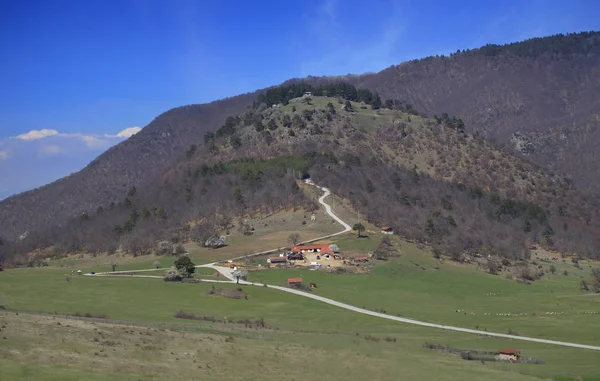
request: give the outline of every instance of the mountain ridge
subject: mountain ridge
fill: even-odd
[[[574,175],[576,184],[595,187],[600,181],[600,170],[591,165],[598,155],[593,148],[596,137],[599,100],[590,96],[600,91],[599,34],[595,32],[563,36],[559,35],[509,45],[514,49],[533,44],[544,48],[531,50],[534,58],[492,45],[446,57],[432,57],[405,62],[374,74],[292,79],[283,83],[332,83],[342,79],[358,87],[378,92],[382,99],[395,99],[405,105],[410,104],[421,113],[431,115],[444,112],[464,118],[467,131],[507,144],[516,132],[537,141],[536,134],[548,135],[547,125],[560,130],[588,120],[589,128],[573,128],[571,134],[578,134],[578,146],[571,149],[577,153],[573,164],[559,158],[561,140],[545,147],[546,151],[535,148],[527,157],[544,168],[561,173]],[[0,201],[0,227],[6,236],[14,238],[26,231],[63,224],[74,216],[119,199],[132,186],[141,187],[166,170],[193,144],[201,145],[206,132],[215,131],[228,115],[241,114],[268,89],[252,92],[201,105],[188,105],[169,110],[158,116],[138,134],[105,152],[79,172],[43,187]],[[557,42],[567,50],[551,50]],[[578,69],[573,75],[567,73],[573,69]],[[582,48],[585,54],[577,54]]]

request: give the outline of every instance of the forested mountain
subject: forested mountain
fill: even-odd
[[[596,148],[600,140],[600,50],[600,32],[592,32],[533,39],[502,46],[488,45],[479,49],[458,52],[448,57],[434,57],[402,63],[375,74],[347,78],[353,84],[378,92],[383,99],[399,99],[412,104],[417,109],[429,115],[447,112],[464,120],[469,132],[478,132],[487,138],[510,144],[544,167],[569,175],[579,186],[600,189],[600,151]]]
[[[301,194],[290,197],[291,169],[306,172],[356,203],[375,222],[394,224],[412,238],[420,235],[417,231],[435,232],[441,218],[448,218],[441,203],[440,214],[431,209],[447,195],[452,205],[465,205],[458,226],[472,226],[480,237],[499,227],[483,216],[495,213],[497,205],[509,211],[514,230],[519,225],[519,245],[553,235],[552,243],[566,250],[597,253],[598,195],[581,190],[600,186],[597,144],[600,140],[600,33],[567,34],[500,46],[489,45],[479,49],[407,62],[370,75],[289,80],[286,85],[201,105],[192,105],[169,110],[155,119],[138,134],[104,153],[79,173],[0,202],[0,230],[5,254],[21,234],[29,232],[28,239],[19,242],[23,249],[59,243],[70,250],[76,248],[100,249],[103,242],[122,242],[141,248],[145,245],[134,232],[146,229],[152,240],[182,226],[191,219],[200,221],[216,215],[206,226],[220,229],[230,225],[233,216],[265,208],[263,201],[273,199],[272,208],[310,206]],[[333,96],[329,105],[296,103],[296,112],[286,103],[309,90],[317,96]],[[258,167],[264,167],[258,179],[240,171],[248,159],[259,160]],[[471,193],[486,212],[478,219],[468,212],[473,207]],[[342,110],[338,101],[353,101],[354,111]],[[414,199],[418,194],[429,195],[424,209],[415,208],[423,202]],[[526,201],[545,210],[543,219],[535,207],[517,203]],[[450,242],[449,237],[464,237],[453,233],[438,241]],[[416,176],[421,180],[415,184],[408,181]],[[575,234],[583,235],[577,246]],[[412,222],[403,220],[413,212]],[[335,158],[322,153],[335,152]],[[413,185],[396,187],[397,183]]]
[[[117,201],[101,205],[74,217],[62,228],[55,227],[34,232],[21,241],[6,244],[5,255],[18,262],[17,253],[54,245],[54,252],[112,252],[119,246],[135,254],[151,253],[157,241],[168,238],[175,242],[192,238],[201,244],[208,236],[235,229],[250,235],[252,228],[243,221],[249,217],[260,217],[288,208],[311,210],[318,206],[299,190],[297,179],[308,175],[347,199],[372,223],[390,225],[402,236],[434,245],[439,253],[459,259],[465,253],[485,253],[512,259],[528,258],[527,246],[534,243],[586,256],[595,256],[599,247],[600,203],[583,195],[564,177],[548,173],[503,149],[465,132],[462,120],[444,114],[437,118],[425,118],[406,111],[402,105],[392,109],[381,107],[376,94],[363,90],[369,102],[353,102],[340,97],[288,98],[272,107],[264,103],[235,116],[229,116],[216,131],[205,133],[200,144],[192,144],[182,151],[173,165],[141,187],[132,187],[123,191]],[[301,92],[305,85],[284,87],[267,92],[265,96],[278,97],[274,91]],[[327,87],[330,93],[349,88],[341,83]],[[318,94],[321,88],[311,87]]]
[[[246,94],[206,104],[185,106],[170,110],[160,115],[133,137],[109,149],[80,171],[76,173],[37,189],[13,196],[0,202],[0,231],[3,236],[14,239],[27,231],[34,231],[50,227],[63,225],[73,216],[96,208],[111,201],[118,201],[124,193],[133,186],[141,186],[162,172],[188,148],[191,142],[200,141],[206,131],[214,130],[221,124],[226,115],[242,112],[255,98],[255,94]]]

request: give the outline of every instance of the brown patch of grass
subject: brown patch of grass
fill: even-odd
[[[105,314],[95,314],[75,312],[76,313],[69,314],[69,316],[80,317],[90,318],[99,319],[109,319],[109,317]]]
[[[228,288],[215,288],[214,286],[206,293],[210,295],[216,296],[234,299],[243,299],[247,300],[248,296],[240,286],[234,289]]]

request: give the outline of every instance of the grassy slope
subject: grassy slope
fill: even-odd
[[[292,233],[299,233],[302,240],[309,240],[340,231],[342,227],[324,214],[324,210],[318,210],[316,221],[310,221],[310,213],[302,211],[289,211],[281,212],[260,220],[252,220],[248,221],[256,228],[253,236],[244,236],[238,232],[236,228],[232,229],[227,239],[228,246],[216,249],[203,248],[194,243],[189,243],[184,245],[195,264],[204,264],[227,259],[247,254],[271,249],[288,245],[288,236]],[[157,256],[153,255],[137,257],[126,255],[115,254],[110,256],[106,255],[82,255],[49,261],[49,267],[59,267],[69,273],[73,270],[91,271],[100,272],[111,271],[110,262],[115,261],[118,265],[116,271],[123,271],[155,268],[155,262],[159,262],[159,267],[171,267],[175,258],[171,256]],[[311,193],[309,188],[306,193],[312,198],[316,200],[321,194]],[[302,221],[306,221],[306,225],[302,225]]]

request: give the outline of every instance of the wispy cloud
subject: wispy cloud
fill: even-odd
[[[124,129],[115,135],[107,134],[100,135],[77,133],[61,133],[56,130],[52,129],[32,130],[28,132],[11,138],[12,139],[16,139],[24,141],[31,141],[50,138],[52,137],[59,138],[66,138],[79,140],[87,146],[91,148],[102,148],[114,144],[114,142],[109,139],[126,139],[136,134],[141,131],[141,127],[135,126]]]
[[[39,153],[41,157],[56,155],[61,153],[62,152],[62,148],[61,147],[57,145],[52,144],[50,145],[44,145],[39,148]]]
[[[114,135],[104,134],[62,133],[56,130],[50,129],[34,130],[6,139],[0,140],[0,179],[2,179],[2,190],[0,190],[0,199],[7,197],[14,194],[40,186],[70,174],[83,168],[92,160],[107,149],[139,132],[142,128],[136,127],[129,127]],[[27,172],[27,176],[22,175]]]
[[[400,62],[400,52],[398,46],[407,25],[398,5],[390,6],[390,11],[383,14],[371,15],[370,25],[377,25],[374,29],[367,30],[363,33],[356,33],[358,26],[340,20],[341,7],[344,5],[336,0],[326,0],[314,9],[316,13],[307,18],[307,29],[310,33],[310,37],[302,41],[309,44],[311,48],[307,58],[300,62],[300,72],[302,76],[313,75],[332,75],[354,73],[358,74],[373,71],[379,71],[387,66]]]

